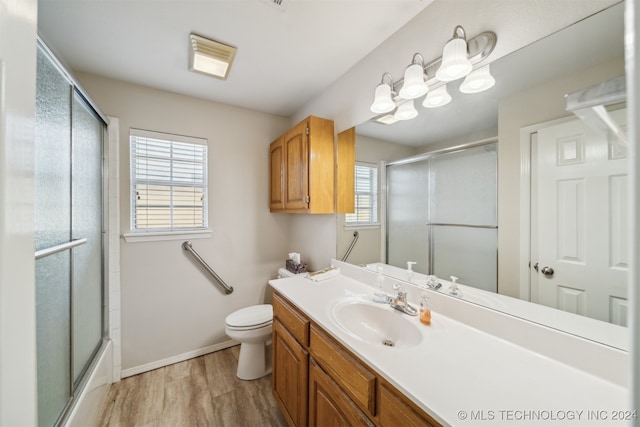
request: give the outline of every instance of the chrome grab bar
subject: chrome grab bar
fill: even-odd
[[[350,245],[345,254],[341,260],[343,262],[345,262],[352,250],[358,240],[359,236],[359,232],[358,231],[354,231],[353,235],[354,237]]]
[[[182,245],[183,249],[191,253],[197,261],[199,261],[204,268],[221,284],[224,289],[226,294],[231,294],[233,291],[233,287],[227,285],[220,277],[202,258],[193,248],[191,242],[185,241]]]
[[[87,243],[87,238],[83,238],[81,239],[77,239],[45,249],[42,249],[35,252],[35,258],[36,260],[52,255],[59,253],[64,251]]]

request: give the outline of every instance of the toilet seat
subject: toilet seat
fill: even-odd
[[[251,330],[261,328],[270,325],[273,319],[273,309],[271,304],[262,304],[248,307],[235,311],[226,317],[225,322],[227,328],[234,330]]]

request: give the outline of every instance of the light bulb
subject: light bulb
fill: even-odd
[[[495,80],[490,73],[489,63],[484,66],[475,70],[468,75],[460,86],[460,91],[464,93],[478,93],[489,89],[495,85]]]
[[[450,102],[452,98],[447,91],[445,84],[429,92],[422,105],[427,108],[434,108],[446,105]]]
[[[418,115],[417,111],[414,106],[414,100],[409,100],[399,106],[394,116],[397,120],[408,120],[413,118]]]
[[[414,63],[408,67],[405,72],[403,86],[399,92],[399,96],[405,99],[415,99],[427,93],[428,87],[424,79],[424,71],[421,64]]]
[[[466,76],[472,70],[472,65],[468,59],[467,54],[467,44],[465,39],[457,37],[450,40],[444,47],[441,65],[436,72],[436,78],[441,81],[452,81]]]
[[[385,83],[380,83],[376,88],[375,92],[374,101],[370,108],[371,111],[378,114],[386,113],[391,111],[395,108],[395,104],[391,97],[391,87]]]

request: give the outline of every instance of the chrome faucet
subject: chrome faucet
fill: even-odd
[[[415,317],[418,313],[418,310],[407,302],[407,292],[405,292],[399,283],[393,284],[393,290],[397,291],[397,295],[393,298],[390,299],[390,306],[397,310]]]

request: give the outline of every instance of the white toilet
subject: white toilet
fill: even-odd
[[[273,316],[273,309],[271,304],[261,304],[247,307],[236,311],[227,316],[225,320],[225,332],[231,338],[241,343],[237,373],[237,377],[243,380],[252,380],[262,377],[271,373],[271,356],[267,350],[267,345],[271,340]]]

